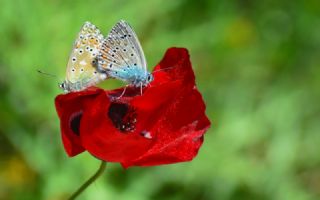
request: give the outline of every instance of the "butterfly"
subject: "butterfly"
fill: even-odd
[[[147,71],[147,65],[145,57],[142,48],[138,39],[135,33],[129,24],[125,20],[120,20],[112,29],[108,35],[103,41],[100,53],[98,56],[98,65],[99,69],[107,73],[108,77],[118,79],[123,81],[130,85],[136,87],[140,87],[141,93],[142,95],[142,87],[148,85],[153,79],[153,75]]]
[[[107,74],[98,70],[97,63],[97,57],[102,46],[104,38],[99,29],[94,25],[89,22],[85,22],[80,31],[75,41],[68,61],[66,73],[66,80],[58,86],[66,92],[79,91],[96,84],[101,81],[107,78]]]

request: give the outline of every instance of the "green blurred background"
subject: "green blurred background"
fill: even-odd
[[[213,124],[198,155],[193,162],[154,167],[122,169],[119,164],[110,164],[105,174],[78,199],[83,200],[209,200],[213,199],[222,200],[288,200],[320,199],[320,57],[320,0],[301,1],[271,0],[262,1],[246,0],[229,1],[201,0],[108,1],[20,0],[0,0],[0,179],[0,200],[61,200],[66,198],[98,168],[99,162],[87,153],[71,158],[66,157],[60,138],[59,123],[54,104],[54,97],[61,92],[56,84],[64,79],[67,60],[76,35],[84,21],[90,21],[98,26],[105,35],[119,19],[125,19],[135,28],[144,49],[150,69],[160,61],[167,48],[172,46],[185,47],[189,49],[199,88],[207,104],[207,113]],[[36,73],[37,68],[60,76],[57,80]],[[109,82],[104,87],[113,88],[119,83]]]

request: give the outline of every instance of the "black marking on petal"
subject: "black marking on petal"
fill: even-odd
[[[75,135],[80,136],[80,123],[82,116],[82,111],[75,113],[72,115],[71,114],[69,125],[70,128]]]
[[[111,104],[108,111],[108,116],[111,120],[114,126],[118,129],[123,133],[129,132],[133,132],[135,129],[135,125],[137,121],[136,119],[137,117],[137,113],[136,115],[135,109],[127,104],[119,103],[111,103]]]

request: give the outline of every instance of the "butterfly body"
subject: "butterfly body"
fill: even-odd
[[[76,39],[74,44],[68,61],[66,75],[66,80],[59,86],[66,92],[79,91],[96,84],[101,81],[107,78],[106,74],[98,70],[97,63],[97,57],[100,51],[102,44],[103,40],[103,36],[100,32],[98,28],[89,22],[86,22],[82,27]]]
[[[136,87],[140,87],[148,85],[153,79],[152,74],[147,71],[147,66],[144,54],[138,39],[135,33],[128,23],[122,20],[113,27],[107,38],[103,42],[100,53],[98,57],[98,63],[99,69],[106,72],[109,77],[121,80],[131,85]]]
[[[99,78],[91,79],[93,78],[85,78],[80,81],[73,82],[69,82],[65,81],[58,86],[63,89],[66,93],[74,91],[80,91],[85,89],[91,86],[95,85],[101,81],[99,80],[103,80],[107,78],[107,75],[103,74],[101,74]]]
[[[120,70],[115,71],[109,70],[111,71],[107,71],[108,76],[114,78],[121,80],[127,83],[136,87],[146,86],[149,82],[153,80],[153,78],[152,74],[147,72],[146,74],[141,68],[137,68],[128,66],[127,67]]]

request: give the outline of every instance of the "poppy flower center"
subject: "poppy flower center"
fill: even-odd
[[[108,111],[108,116],[111,120],[114,126],[122,132],[133,132],[135,128],[135,125],[137,121],[136,118],[136,114],[135,109],[127,104],[121,103],[111,103],[111,104]]]
[[[70,120],[70,124],[69,124],[71,129],[73,132],[75,134],[79,136],[80,134],[80,122],[82,117],[82,113],[81,111],[76,113],[75,113],[71,116]]]

